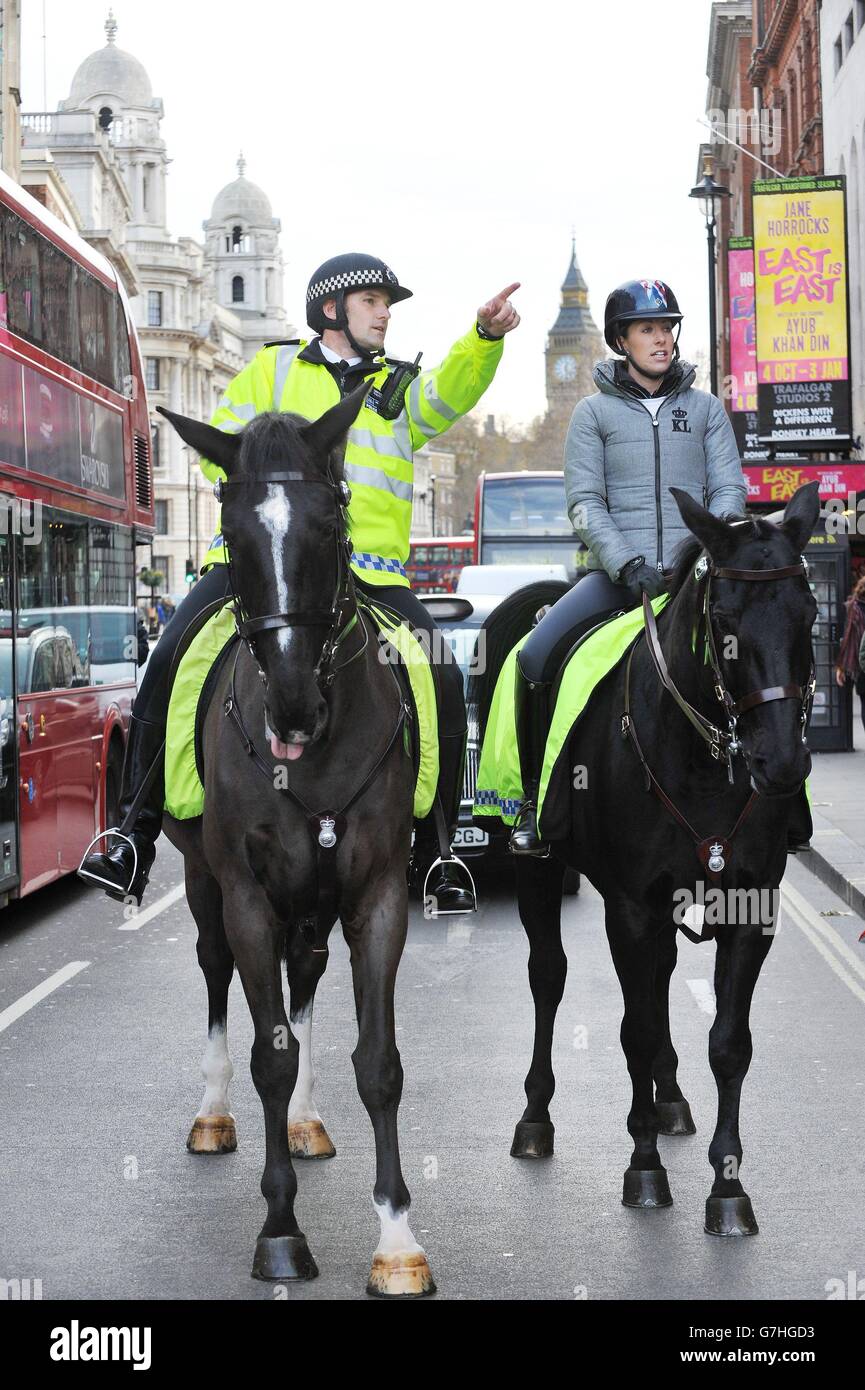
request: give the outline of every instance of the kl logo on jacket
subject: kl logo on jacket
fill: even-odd
[[[672,411],[672,426],[673,432],[691,432],[688,420],[687,411],[680,408]]]

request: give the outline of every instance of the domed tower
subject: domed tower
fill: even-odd
[[[244,330],[245,355],[249,358],[266,342],[286,335],[287,329],[283,298],[283,261],[279,243],[280,221],[274,217],[269,199],[260,187],[245,176],[245,162],[242,152],[237,161],[238,176],[217,193],[209,219],[204,222],[206,260],[213,280],[213,291],[216,302],[237,314]]]
[[[65,112],[87,110],[95,114],[100,128],[108,133],[119,171],[129,192],[131,207],[126,233],[127,240],[167,238],[165,184],[167,157],[160,130],[163,107],[161,99],[154,97],[148,74],[139,60],[116,45],[117,23],[110,10],[105,26],[107,45],[86,57],[75,73],[68,98],[59,103],[59,110]]]
[[[549,334],[545,354],[548,410],[550,414],[570,414],[577,401],[595,390],[591,373],[596,362],[606,356],[606,349],[601,335],[594,322],[588,304],[588,288],[577,261],[573,239],[571,257],[566,277],[561,287],[561,302],[558,316]]]

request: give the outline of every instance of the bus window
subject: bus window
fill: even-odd
[[[29,227],[16,215],[7,210],[3,214],[4,281],[6,288],[8,326],[11,331],[37,342],[41,341],[42,321],[39,270],[39,237],[36,231]]]
[[[127,324],[122,302],[119,295],[114,297],[115,330],[114,335],[114,385],[117,391],[127,395],[131,394],[131,364]]]
[[[78,295],[81,345],[81,367],[85,372],[108,385],[115,385],[114,342],[114,322],[113,297],[95,277],[87,272],[79,269],[78,278]]]
[[[43,345],[49,353],[74,366],[79,366],[79,337],[76,283],[76,267],[70,259],[45,239],[41,239],[40,261],[43,331]]]
[[[562,480],[530,479],[486,480],[483,492],[482,531],[488,534],[501,534],[515,533],[525,536],[572,536],[573,528],[566,512],[564,485]]]

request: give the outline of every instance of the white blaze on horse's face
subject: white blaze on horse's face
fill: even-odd
[[[278,612],[286,612],[288,608],[288,596],[284,573],[284,555],[291,515],[291,508],[284,488],[268,483],[266,500],[255,507],[256,514],[269,534],[275,575]],[[281,652],[287,652],[292,636],[291,628],[277,629],[277,639]]]

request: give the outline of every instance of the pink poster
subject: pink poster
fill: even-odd
[[[730,373],[729,383],[729,407],[733,412],[757,411],[756,333],[755,318],[754,259],[752,242],[745,238],[731,238],[728,251],[729,300],[730,306],[729,325]]]

